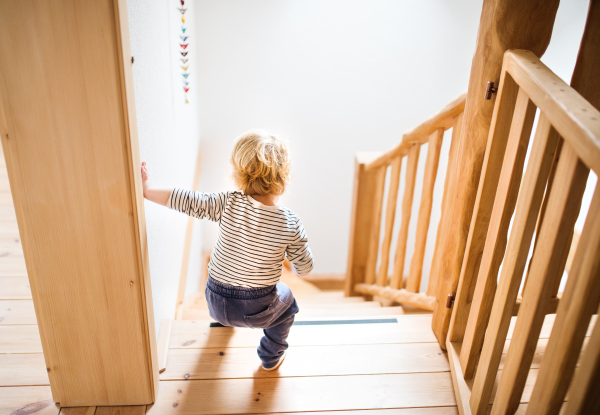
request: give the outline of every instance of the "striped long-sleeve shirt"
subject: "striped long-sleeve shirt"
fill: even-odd
[[[292,263],[298,274],[305,275],[313,269],[313,257],[308,244],[308,239],[301,221],[297,214],[282,206],[267,206],[240,192],[204,193],[175,188],[171,194],[167,203],[168,207],[199,219],[206,218],[219,224],[219,232],[217,241],[211,255],[209,270],[211,278],[230,285],[246,287],[261,287],[274,285],[281,279],[282,265],[285,256]]]

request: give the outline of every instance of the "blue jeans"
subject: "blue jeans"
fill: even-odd
[[[207,283],[205,293],[210,315],[213,319],[225,326],[238,327],[260,328],[264,329],[264,335],[261,339],[257,351],[264,367],[269,368],[276,365],[280,357],[288,347],[287,339],[290,329],[293,324],[295,315],[299,310],[298,306],[289,287],[282,283],[278,283],[274,286],[257,288],[237,287],[217,281],[209,277]]]

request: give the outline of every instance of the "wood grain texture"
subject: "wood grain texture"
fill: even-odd
[[[417,222],[415,241],[415,249],[411,258],[409,274],[406,287],[406,290],[410,292],[419,292],[420,290],[422,271],[432,208],[433,204],[433,193],[436,180],[440,153],[444,133],[444,129],[439,129],[430,134],[428,141],[428,146],[419,211]]]
[[[379,248],[381,224],[385,186],[385,181],[387,170],[387,166],[383,166],[378,169],[372,171],[372,174],[375,174],[375,179],[373,184],[374,188],[374,193],[372,201],[371,220],[371,226],[368,238],[368,251],[366,269],[365,282],[372,285],[375,281],[376,275],[376,270]]]
[[[487,82],[492,81],[497,85],[504,86],[500,81],[504,54],[509,48],[521,48],[531,50],[535,56],[542,56],[549,44],[559,1],[555,0],[546,1],[538,0],[523,2],[519,0],[484,0],[477,37],[476,48],[472,61],[463,126],[456,162],[460,170],[455,182],[458,183],[457,192],[445,220],[451,221],[447,231],[449,235],[441,249],[443,256],[435,260],[441,261],[439,270],[440,288],[437,298],[433,327],[441,346],[445,348],[448,329],[450,322],[451,310],[445,308],[448,293],[455,293],[458,285],[481,173],[496,97],[488,101],[483,98]]]
[[[189,261],[192,237],[194,221],[194,217],[190,216],[187,221],[183,251],[182,266],[180,276],[177,297],[177,304],[182,304],[184,300],[185,294]],[[201,155],[200,146],[198,146],[198,152],[193,181],[192,190],[197,191],[199,190],[200,171],[201,164],[200,166]]]
[[[446,172],[445,177],[444,187],[441,210],[441,219],[438,226],[435,243],[433,258],[438,258],[441,254],[440,250],[444,244],[444,240],[448,237],[447,230],[447,223],[444,219],[448,213],[450,204],[453,199],[456,189],[456,182],[455,178],[458,172],[458,167],[455,163],[458,143],[460,138],[463,120],[463,115],[462,113],[453,119],[453,128]],[[433,260],[426,294],[433,296],[437,294],[439,274],[439,261]]]
[[[0,353],[42,353],[42,348],[38,326],[36,325],[8,325],[6,326],[0,326]]]
[[[27,277],[0,277],[0,300],[28,300],[32,299],[31,291],[28,279]]]
[[[170,342],[170,338],[172,325],[172,319],[163,319],[160,326],[159,335],[157,346],[158,355],[159,373],[163,373],[166,369],[168,354],[168,350]]]
[[[575,255],[573,270],[569,276],[563,297],[557,312],[553,334],[550,339],[540,370],[540,379],[535,387],[531,402],[539,413],[558,414],[561,403],[565,399],[591,317],[596,313],[600,300],[600,245],[600,187],[596,188],[595,194],[590,206],[581,238],[581,247]]]
[[[559,280],[563,273],[565,260],[570,246],[570,238],[566,237],[572,233],[575,222],[578,216],[589,170],[581,161],[569,144],[565,142],[548,202],[548,207],[540,233],[539,246],[531,260],[532,264],[530,269],[527,288],[525,291],[510,349],[508,355],[492,413],[499,413],[517,407],[525,384],[527,370],[533,357],[532,343],[538,339],[544,317],[544,313],[557,277]]]
[[[260,363],[254,347],[244,348],[180,349],[170,349],[169,354],[169,364],[167,369],[161,376],[161,380],[258,378],[322,376],[363,375],[399,373],[449,372],[448,362],[437,343],[407,343],[403,344],[348,345],[297,347],[293,346],[289,348],[285,363],[276,371],[268,372],[260,369]]]
[[[0,326],[9,325],[33,325],[37,324],[33,300],[0,300]]]
[[[90,407],[69,407],[61,408],[60,413],[62,415],[95,415],[97,407],[96,409],[95,405]]]
[[[439,269],[458,271],[460,276],[452,313],[453,318],[451,325],[450,341],[462,342],[465,332],[473,298],[491,216],[507,144],[511,130],[512,122],[519,92],[519,88],[509,75],[503,74],[497,100],[498,104],[494,110],[490,132],[490,136],[487,143],[479,186],[476,197],[472,223],[470,227],[462,265],[457,263],[452,266],[445,261],[454,260],[453,256],[444,255],[437,258]],[[455,292],[447,290],[452,287],[447,283],[439,285],[438,300],[441,300],[443,293],[450,294]],[[449,224],[448,235],[452,235],[453,224]],[[440,324],[441,320],[434,320],[434,324]],[[462,350],[463,354],[467,348],[466,344]],[[436,330],[434,326],[434,331],[442,329],[440,325]],[[448,311],[442,312],[437,313],[448,314]]]
[[[110,407],[97,407],[96,410],[95,415],[144,415],[146,411],[146,406],[112,406]]]
[[[64,405],[146,404],[153,400],[158,378],[141,183],[126,9],[124,0],[40,2],[0,2],[0,131],[29,278],[54,397]],[[24,53],[31,54],[35,59],[26,59]],[[77,342],[72,341],[73,333],[77,334]]]
[[[431,315],[408,315],[406,316],[395,316],[399,323],[337,325],[301,326],[292,327],[288,340],[289,344],[297,346],[330,345],[373,344],[398,343],[419,343],[436,341],[428,326],[431,321]],[[261,330],[257,330],[241,328],[209,328],[209,322],[174,321],[172,330],[170,348],[211,348],[234,347],[256,347],[263,334]]]
[[[149,406],[147,413],[151,415],[166,414],[241,414],[299,411],[316,411],[362,409],[406,408],[440,406],[454,406],[455,402],[449,372],[435,373],[371,375],[367,376],[340,376],[252,379],[206,380],[176,381],[162,382],[156,405]],[[364,393],[369,390],[377,390],[376,394]]]
[[[388,282],[388,275],[390,248],[392,242],[394,225],[399,186],[402,161],[402,157],[397,157],[391,161],[389,188],[387,198],[384,234],[381,250],[381,258],[376,280],[376,284],[380,286],[385,286]]]
[[[54,403],[51,392],[50,387],[46,386],[31,386],[29,387],[10,387],[0,388],[0,413],[4,414],[17,415],[23,414],[32,415],[58,415],[60,410],[59,406]]]
[[[389,287],[383,287],[375,285],[363,284],[358,284],[355,288],[356,291],[364,294],[375,295],[379,296],[397,303],[406,304],[426,310],[433,310],[435,301],[435,297],[427,295],[423,293],[416,293],[403,289],[396,289]]]
[[[365,165],[381,154],[379,153],[356,153],[355,163],[354,184],[348,255],[348,260],[346,272],[345,291],[345,296],[355,296],[359,294],[354,291],[354,286],[365,281],[367,263],[368,259],[371,228],[376,225],[372,224],[374,204],[373,200],[375,196],[377,179],[377,172],[369,172],[365,171]]]
[[[48,373],[46,367],[43,355],[38,353],[33,354],[0,354],[0,387],[15,386],[42,386],[49,385]]]
[[[392,278],[390,285],[391,288],[398,289],[402,288],[402,283],[404,274],[406,251],[410,221],[411,217],[413,200],[420,150],[420,144],[414,144],[408,151],[404,193],[402,201],[402,213],[400,227],[397,242],[393,269]]]
[[[483,196],[477,198],[478,213],[489,208],[480,207],[484,204],[493,205],[487,227],[488,229],[476,283],[476,287],[470,309],[469,317],[462,344],[461,361],[464,376],[468,379],[472,378],[477,360],[477,356],[481,348],[495,295],[499,269],[504,257],[506,247],[508,230],[512,219],[520,187],[524,164],[536,110],[523,89],[519,90],[509,134],[504,153],[501,170],[497,183],[487,182],[484,178],[479,182],[484,186],[490,186],[496,188],[496,194],[493,200],[485,200]],[[496,155],[490,154],[484,162],[484,175],[496,164],[492,160]],[[472,253],[474,249],[472,238],[468,243],[467,252]],[[489,142],[491,147],[497,137],[492,137]],[[482,195],[489,192],[480,187]],[[470,261],[466,260],[464,270]]]
[[[533,142],[531,154],[524,177],[517,204],[513,226],[508,244],[500,277],[493,304],[481,355],[473,386],[472,407],[481,412],[487,409],[487,405],[495,379],[495,375],[511,320],[523,274],[544,191],[556,148],[558,137],[553,131],[546,118],[542,114],[540,118]]]

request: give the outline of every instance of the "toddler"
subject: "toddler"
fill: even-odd
[[[277,203],[290,179],[290,158],[287,146],[279,137],[260,130],[252,130],[236,139],[231,159],[235,184],[241,190],[217,193],[202,193],[179,188],[163,189],[156,188],[149,182],[146,163],[142,163],[142,178],[145,198],[199,219],[206,218],[219,224],[219,234],[208,265],[209,273],[205,293],[211,318],[226,326],[258,328],[265,330],[257,350],[264,370],[270,371],[278,368],[284,360],[288,344],[286,340],[299,308],[289,287],[280,282],[284,257],[288,258],[299,275],[307,275],[313,269],[313,259],[304,228],[298,215]]]

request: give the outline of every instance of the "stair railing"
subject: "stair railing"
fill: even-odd
[[[600,112],[550,70],[531,51],[509,50],[505,55],[480,182],[447,342],[447,346],[456,396],[460,414],[487,414],[497,384],[491,415],[514,413],[523,401],[529,402],[525,413],[564,414],[594,413],[590,405],[599,405],[600,341],[600,325],[595,326],[585,349],[583,345],[588,327],[600,304],[600,188],[596,186],[585,224],[575,252],[563,296],[558,293],[590,169],[598,174],[600,170]],[[546,315],[556,313],[550,336],[545,349],[538,344]],[[464,276],[470,262],[478,262],[476,285]],[[483,252],[472,250],[469,242],[484,234],[485,244]],[[525,171],[524,166],[537,109],[540,113]],[[539,369],[531,367],[535,354],[543,353]],[[511,339],[511,319],[517,316]],[[527,266],[531,244],[533,252]],[[564,401],[570,387],[569,401]],[[508,343],[508,353],[502,361]]]
[[[357,153],[356,157],[350,241],[345,289],[346,296],[362,295],[367,296],[375,295],[397,302],[433,311],[435,301],[436,279],[434,275],[430,275],[426,293],[420,292],[422,272],[432,207],[434,186],[437,174],[441,147],[445,131],[453,128],[448,166],[442,201],[442,214],[453,192],[452,175],[454,168],[453,163],[459,138],[466,98],[466,91],[432,117],[414,129],[404,134],[401,143],[384,153]],[[417,225],[415,247],[410,263],[409,277],[404,278],[407,244],[420,150],[426,142],[428,146]],[[388,275],[391,248],[402,164],[405,160],[406,164],[405,183],[400,222],[392,275]],[[382,242],[380,246],[386,176],[389,170],[390,175]],[[435,250],[439,239],[439,228]]]

